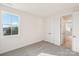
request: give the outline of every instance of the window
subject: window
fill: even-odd
[[[3,34],[6,35],[17,35],[18,33],[18,28],[19,20],[19,16],[17,16],[11,13],[4,13],[3,16]]]

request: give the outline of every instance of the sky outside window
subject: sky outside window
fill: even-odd
[[[18,26],[18,16],[12,15],[10,13],[6,13],[4,14],[3,15],[3,24],[12,24],[14,26]],[[6,26],[7,25],[3,26],[6,27]]]
[[[11,15],[7,13],[6,13],[4,14],[3,15],[3,24],[10,24],[11,22]]]
[[[12,17],[12,25],[14,26],[18,26],[18,16],[11,15]]]

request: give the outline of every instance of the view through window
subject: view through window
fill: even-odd
[[[19,16],[17,16],[11,13],[4,13],[3,16],[3,34],[6,35],[14,35],[18,34],[18,28],[19,20]]]

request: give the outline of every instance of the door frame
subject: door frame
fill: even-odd
[[[60,46],[63,44],[64,38],[63,36],[65,35],[62,35],[61,28],[61,21],[63,20],[63,16],[72,15],[72,24],[73,22],[73,16],[74,12],[72,13],[73,12],[65,14],[64,14],[60,16]],[[71,43],[71,51],[72,49],[72,44],[74,43]],[[73,37],[73,35],[71,36]],[[73,30],[73,29],[72,28],[72,30]],[[73,39],[74,38],[72,38],[72,39]]]

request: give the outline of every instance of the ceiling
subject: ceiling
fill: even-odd
[[[69,12],[73,11],[71,12],[79,10],[79,4],[77,3],[7,3],[6,5],[20,10],[23,11],[36,15],[42,17],[46,17],[57,14],[60,14],[64,12]]]

